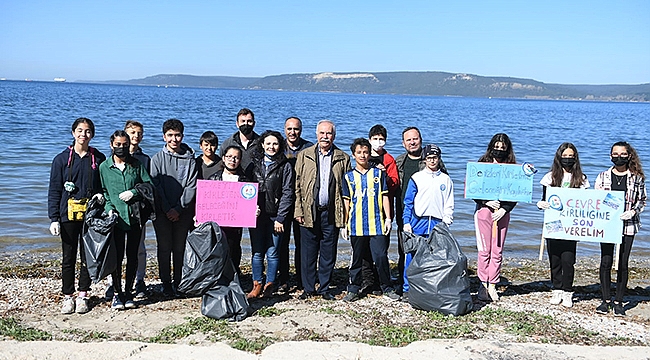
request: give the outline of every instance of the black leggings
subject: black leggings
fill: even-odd
[[[554,289],[567,291],[571,292],[574,278],[574,266],[576,259],[576,241],[553,239],[547,239],[548,246],[547,247],[549,259],[552,283]]]
[[[629,258],[634,238],[634,235],[624,235],[620,246],[618,267],[617,274],[616,290],[615,301],[622,302],[628,281],[628,266]],[[611,270],[613,262],[613,256],[615,244],[605,243],[601,243],[601,256],[600,271],[599,271],[602,294],[602,298],[605,302],[611,300],[610,290],[611,284]]]
[[[133,224],[131,230],[121,230],[116,227],[114,231],[114,238],[117,254],[117,267],[112,276],[114,289],[116,294],[120,294],[123,292],[121,287],[122,269],[122,263],[124,258],[125,248],[125,237],[126,239],[126,259],[127,257],[126,273],[125,292],[130,293],[133,286],[138,264],[138,253],[142,231],[142,229],[138,224]]]

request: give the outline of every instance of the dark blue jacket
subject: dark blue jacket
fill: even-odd
[[[69,147],[54,158],[52,162],[48,193],[48,217],[53,222],[69,222],[67,214],[68,210],[67,202],[70,197],[75,199],[88,198],[97,193],[102,193],[101,181],[99,173],[99,164],[106,159],[105,155],[94,148],[90,147],[87,155],[82,158],[73,150]],[[64,188],[64,183],[70,179],[76,185],[76,190],[72,193],[68,193]]]

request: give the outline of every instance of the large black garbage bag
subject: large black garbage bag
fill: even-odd
[[[403,233],[405,252],[414,252],[412,261],[406,271],[409,284],[409,303],[416,308],[429,311],[434,310],[444,314],[461,315],[468,313],[472,310],[472,300],[470,292],[470,284],[467,272],[467,258],[462,252],[456,240],[450,232],[448,226],[442,222],[435,226],[428,239],[411,233]]]
[[[119,216],[115,212],[110,216],[104,212],[104,207],[94,199],[90,199],[84,219],[85,224],[84,228],[83,239],[86,263],[90,276],[91,280],[95,283],[101,280],[114,272],[117,267],[117,255],[113,235],[113,230]]]
[[[242,289],[234,266],[230,257],[227,240],[218,225],[213,222],[207,222],[202,224],[189,234],[187,238],[182,273],[182,278],[178,288],[179,291],[192,296],[203,295],[202,314],[217,319],[243,320],[247,316],[248,308],[248,303]]]
[[[245,319],[248,314],[248,303],[245,294],[240,285],[238,277],[235,273],[235,277],[228,286],[217,285],[204,294],[202,298],[201,313],[205,316],[216,319],[226,319],[232,321],[240,321]]]

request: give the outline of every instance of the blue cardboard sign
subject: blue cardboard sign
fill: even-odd
[[[625,193],[621,191],[612,191],[585,189],[547,187],[547,201],[551,204],[550,208],[544,211],[544,219],[543,236],[547,238],[594,242],[601,242],[617,244],[621,242],[623,230],[623,220],[619,219],[624,210],[624,199]]]
[[[465,197],[470,199],[495,200],[523,202],[531,202],[533,189],[534,169],[530,164],[506,164],[469,162],[466,169],[465,190]]]

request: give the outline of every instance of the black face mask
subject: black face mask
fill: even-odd
[[[252,133],[253,131],[254,125],[244,124],[240,126],[239,125],[239,130],[242,134],[246,136]]]
[[[561,158],[560,163],[561,161],[562,167],[563,167],[567,169],[571,169],[575,164],[576,163],[576,159],[574,158]]]
[[[115,147],[117,148],[113,148],[113,154],[119,158],[122,159],[126,158],[130,153],[129,151],[129,147]]]
[[[617,166],[624,166],[628,164],[629,162],[629,157],[622,157],[618,156],[616,157],[612,156],[611,159],[612,163],[613,163]]]
[[[500,150],[492,149],[490,153],[492,157],[498,160],[505,160],[507,156],[507,151],[503,150]]]

